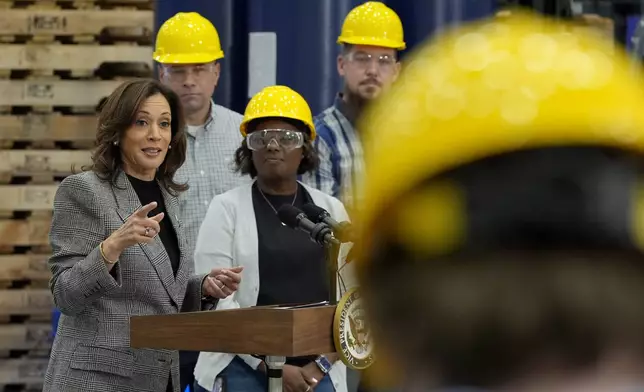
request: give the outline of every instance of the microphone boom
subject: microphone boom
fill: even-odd
[[[353,242],[353,230],[351,224],[348,222],[336,222],[331,216],[328,211],[314,204],[305,204],[302,208],[303,211],[310,220],[316,223],[323,223],[329,226],[337,239],[344,243],[349,242]]]
[[[331,244],[339,244],[339,242],[334,236],[332,231],[327,224],[321,222],[319,223],[315,223],[308,219],[305,213],[299,209],[291,205],[284,205],[278,209],[278,217],[283,223],[291,228],[302,231],[308,234],[311,240],[323,246]]]

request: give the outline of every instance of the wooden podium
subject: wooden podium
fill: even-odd
[[[132,316],[130,320],[130,344],[132,348],[145,348],[221,352],[237,354],[253,354],[266,356],[269,377],[268,388],[270,392],[282,392],[282,382],[281,375],[286,357],[314,355],[335,352],[333,333],[333,322],[336,305],[309,307],[277,307],[273,306],[226,310],[194,312],[168,315]]]

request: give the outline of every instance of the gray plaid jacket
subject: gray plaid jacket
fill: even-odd
[[[166,210],[178,235],[181,254],[180,266],[175,280],[169,257],[157,235],[155,242],[130,247],[123,253],[111,273],[107,270],[99,250],[99,243],[122,225],[129,215],[142,206],[125,173],[119,173],[116,187],[102,181],[92,171],[65,177],[56,193],[50,239],[53,250],[49,263],[52,274],[50,285],[55,304],[62,312],[45,379],[44,392],[144,392],[165,392],[171,375],[175,392],[179,391],[178,352],[170,350],[131,349],[129,339],[129,318],[133,315],[172,314],[181,311],[195,311],[201,308],[201,282],[204,276],[193,276],[194,264],[178,217],[179,209],[177,199],[164,191],[164,199]]]

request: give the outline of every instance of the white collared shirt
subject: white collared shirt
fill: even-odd
[[[234,159],[235,152],[240,146],[243,139],[240,133],[239,129],[243,116],[231,110],[215,104],[211,101],[212,108],[210,117],[204,125],[199,127],[188,127],[186,160],[184,164],[178,171],[176,175],[176,181],[183,183],[187,182],[189,186],[188,190],[179,196],[182,223],[191,252],[193,251],[201,224],[213,197],[250,181],[247,177],[235,172]]]

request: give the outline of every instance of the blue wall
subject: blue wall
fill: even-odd
[[[277,65],[275,83],[289,86],[302,94],[309,103],[315,114],[331,104],[334,96],[341,84],[336,71],[336,57],[340,49],[336,43],[344,17],[354,7],[364,2],[360,0],[164,0],[157,3],[157,27],[177,12],[196,11],[211,20],[219,32],[225,56],[222,62],[223,73],[215,95],[215,101],[242,113],[249,98],[248,67],[249,32],[272,32],[276,34],[277,47],[276,51]],[[402,19],[408,48],[412,48],[442,26],[486,16],[492,13],[494,0],[385,0],[386,4],[397,12]],[[270,55],[266,61],[269,70]]]

